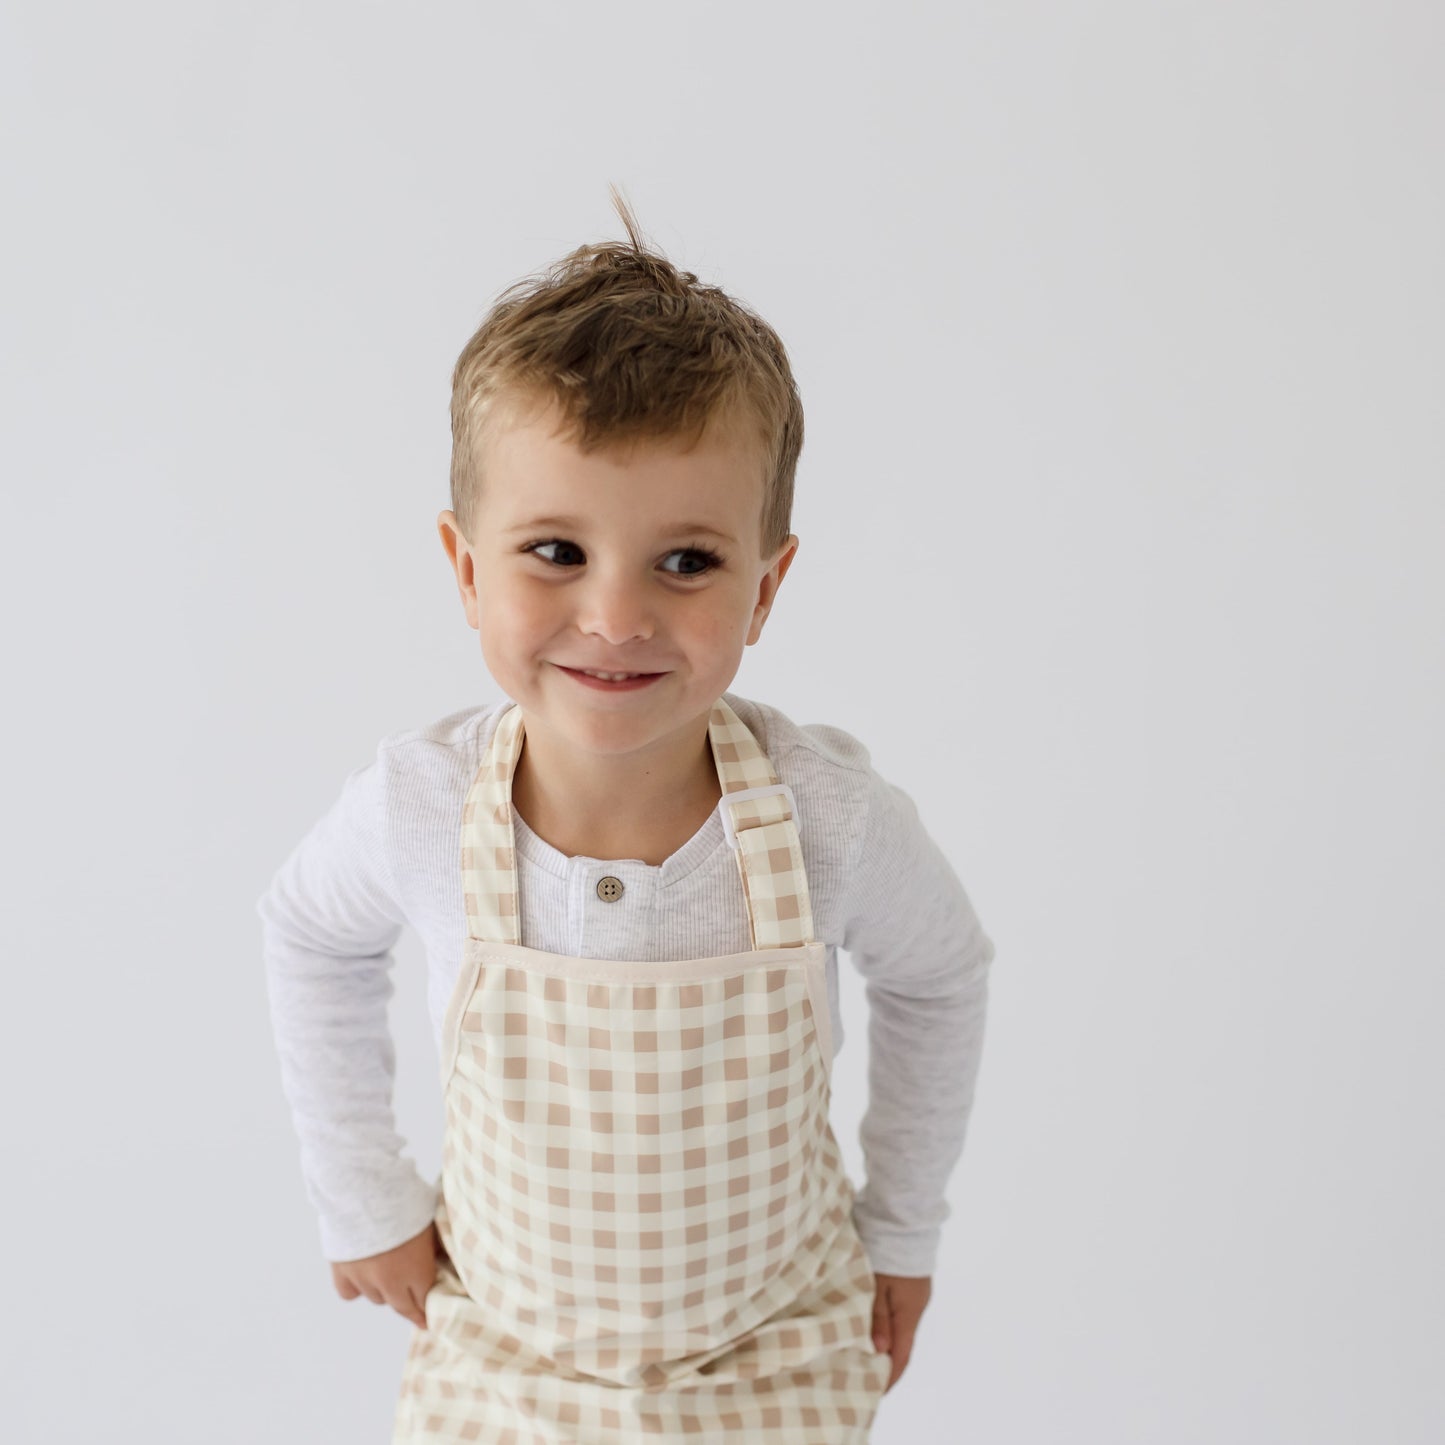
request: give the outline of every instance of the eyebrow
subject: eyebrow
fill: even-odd
[[[506,534],[546,528],[581,530],[587,526],[585,519],[566,516],[549,516],[536,518],[507,529]],[[731,543],[737,541],[734,537],[707,524],[695,522],[681,522],[661,529],[667,536],[688,533],[697,535],[703,534],[718,540]]]

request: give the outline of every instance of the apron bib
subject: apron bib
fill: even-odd
[[[892,1364],[870,1341],[875,1278],[852,1218],[853,1190],[828,1120],[832,1049],[823,942],[816,941],[791,796],[736,711],[719,698],[709,718],[709,737],[752,929],[753,951],[684,961],[637,962],[570,957],[522,947],[510,784],[525,732],[518,705],[501,715],[463,807],[462,864],[467,926],[462,965],[444,1023],[441,1061],[445,1114],[437,1227],[446,1252],[405,1358],[392,1445],[469,1441],[492,1445],[634,1445],[641,1439],[697,1445],[853,1445],[866,1440]]]

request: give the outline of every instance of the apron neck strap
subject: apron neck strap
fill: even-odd
[[[726,836],[736,858],[755,950],[802,946],[813,941],[813,923],[792,791],[780,782],[770,760],[748,728],[724,699],[717,699],[709,716],[709,740],[722,794],[718,807]],[[463,806],[462,871],[468,936],[483,942],[520,944],[520,909],[510,786],[524,737],[522,709],[515,703],[499,717]]]
[[[755,950],[800,946],[814,940],[808,885],[798,836],[796,809],[791,789],[780,782],[771,761],[748,728],[724,699],[718,698],[710,715],[709,736],[723,794],[718,805],[728,842],[734,850],[751,923]]]

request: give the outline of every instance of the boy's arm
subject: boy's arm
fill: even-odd
[[[945,1197],[946,1183],[961,1155],[981,1056],[986,1012],[988,969],[995,952],[954,869],[922,825],[913,799],[869,768],[867,775],[866,818],[847,895],[849,906],[843,946],[864,979],[869,1006],[869,1102],[860,1129],[867,1181],[854,1200],[854,1218],[875,1273],[924,1277],[934,1272],[942,1224],[951,1211]]]
[[[323,1256],[332,1261],[353,1260],[394,1248],[426,1227],[434,1214],[435,1190],[405,1157],[393,1114],[394,1049],[388,1022],[392,951],[405,922],[387,856],[385,825],[386,752],[383,746],[375,760],[349,774],[336,801],[299,842],[258,901],[269,1002],[283,1085],[299,1140],[305,1189],[318,1213]]]

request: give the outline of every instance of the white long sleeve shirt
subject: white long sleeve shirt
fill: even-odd
[[[505,700],[471,708],[381,741],[374,759],[347,776],[334,803],[297,844],[258,901],[271,1012],[285,1093],[294,1115],[307,1193],[318,1213],[323,1255],[334,1262],[390,1250],[424,1229],[434,1214],[438,1190],[405,1158],[391,1103],[395,1056],[388,1021],[393,947],[407,925],[421,937],[427,960],[429,1012],[439,1050],[444,1015],[460,969],[465,920],[460,865],[461,809]],[[873,770],[866,748],[850,734],[825,724],[796,725],[775,707],[724,693],[793,791],[816,934],[825,943],[835,1059],[844,1044],[835,953],[842,948],[863,977],[869,1006],[869,1102],[859,1130],[867,1180],[854,1199],[854,1220],[875,1272],[906,1276],[933,1274],[942,1222],[949,1216],[945,1185],[962,1151],[982,1046],[989,966],[995,952],[956,873],[923,827],[912,799]],[[538,950],[598,959],[681,960],[748,951],[752,945],[735,862],[717,810],[691,839],[661,864],[565,855],[534,833],[514,810],[522,943]],[[625,885],[616,901],[599,900],[595,883],[609,873]]]

